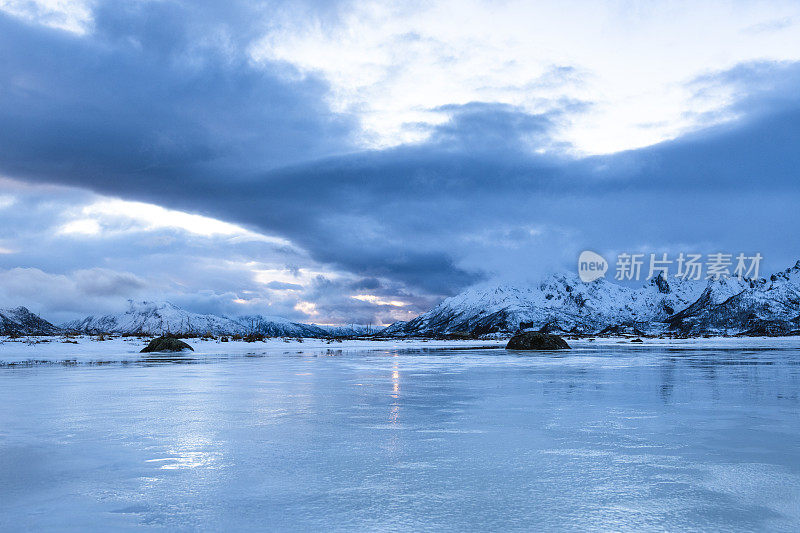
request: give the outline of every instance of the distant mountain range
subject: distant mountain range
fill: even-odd
[[[730,291],[719,291],[717,285],[709,285],[697,300],[668,319],[669,329],[691,336],[706,334],[735,334],[777,336],[800,334],[800,260],[795,266],[773,275],[768,280],[762,279],[751,283],[742,290],[730,296]]]
[[[280,317],[253,315],[232,318],[210,314],[200,314],[187,311],[168,302],[129,301],[129,308],[123,313],[98,316],[90,316],[84,319],[66,323],[61,326],[64,330],[85,333],[106,333],[158,335],[169,333],[179,335],[236,335],[259,334],[271,337],[326,337],[331,336],[328,332],[317,326],[293,322]]]
[[[244,334],[246,330],[244,326],[226,317],[200,314],[187,311],[167,302],[129,301],[129,308],[124,313],[93,316],[66,323],[61,326],[65,330],[84,333],[158,334],[164,333],[181,334]]]
[[[50,335],[60,333],[61,329],[32,313],[26,307],[20,307],[5,309],[0,309],[0,335],[26,335],[30,334],[41,335]]]
[[[800,260],[795,266],[765,279],[749,281],[732,278],[705,281],[653,278],[641,288],[629,288],[601,279],[585,284],[572,274],[555,274],[533,287],[519,287],[504,285],[470,289],[445,300],[433,309],[408,322],[398,322],[383,330],[379,335],[395,337],[450,335],[478,336],[507,335],[521,329],[574,334],[671,334],[681,336],[724,335],[800,335]]]
[[[358,324],[351,324],[347,325],[338,326],[326,325],[319,325],[315,326],[322,329],[331,336],[336,337],[350,337],[371,336],[376,334],[383,330],[384,328],[380,326],[364,325]]]
[[[705,281],[654,278],[639,288],[625,287],[603,279],[584,284],[573,274],[553,274],[537,285],[522,287],[507,285],[472,288],[445,300],[429,311],[408,322],[398,322],[382,329],[359,325],[343,326],[322,326],[300,323],[277,317],[256,315],[232,317],[193,313],[166,302],[131,302],[123,313],[89,317],[56,326],[21,307],[0,310],[0,335],[51,335],[67,331],[86,333],[212,335],[245,335],[254,333],[272,337],[343,337],[373,335],[378,337],[503,336],[525,329],[568,334],[667,334],[681,336],[724,335],[800,335],[800,260],[796,265],[766,279],[740,280],[733,278]]]

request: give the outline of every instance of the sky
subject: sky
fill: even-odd
[[[286,2],[0,0],[0,307],[23,305],[55,322],[125,309],[127,299],[167,300],[193,311],[233,315],[257,313],[322,324],[385,323],[409,319],[473,284],[531,283],[549,271],[572,270],[581,250],[594,250],[610,258],[619,253],[762,253],[762,273],[785,269],[800,258],[797,234],[800,193],[800,4],[792,1],[635,2],[621,1]]]

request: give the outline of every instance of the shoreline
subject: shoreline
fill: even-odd
[[[346,352],[429,350],[443,351],[490,350],[505,351],[506,339],[466,340],[441,340],[418,338],[392,339],[344,339],[340,341],[327,339],[269,338],[262,341],[248,342],[237,340],[227,341],[196,339],[182,339],[193,347],[193,352],[143,354],[139,352],[149,342],[149,337],[111,337],[99,341],[97,337],[85,335],[69,338],[53,336],[10,338],[0,335],[0,367],[20,367],[42,365],[111,364],[141,362],[197,361],[241,357],[260,357],[307,353],[319,355],[336,355]],[[785,337],[713,337],[691,338],[642,338],[642,342],[632,342],[635,337],[590,337],[578,339],[565,338],[573,350],[584,351],[607,347],[634,349],[663,348],[710,349],[767,349],[800,348],[800,336]]]

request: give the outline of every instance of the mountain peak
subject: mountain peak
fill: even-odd
[[[328,334],[320,328],[293,322],[285,318],[257,315],[238,317],[230,317],[190,312],[166,301],[128,300],[128,309],[122,313],[88,317],[82,320],[74,321],[63,326],[67,329],[89,333],[118,333],[159,335],[164,334],[199,335],[209,334],[216,335],[244,335],[255,333],[269,336],[324,337]]]
[[[19,306],[15,308],[0,309],[0,334],[5,335],[51,335],[60,333],[61,329],[31,312],[25,306]]]
[[[728,320],[723,331],[737,332],[754,330],[745,323],[736,324],[736,317],[756,315],[780,321],[800,315],[800,260],[796,269],[773,276],[771,285],[730,278],[711,280],[668,279],[661,273],[637,289],[622,286],[602,278],[589,283],[582,282],[571,272],[548,275],[537,284],[522,286],[499,285],[471,288],[442,302],[433,309],[408,322],[392,324],[382,334],[394,336],[416,335],[427,336],[460,333],[475,335],[498,334],[503,335],[512,333],[518,329],[544,329],[569,333],[595,333],[624,326],[659,333],[673,327],[680,330],[684,321],[693,321],[693,317],[715,312],[732,300],[746,302],[753,310],[730,312],[734,319]],[[762,309],[780,309],[780,313],[772,316]],[[752,294],[752,299],[738,298],[744,294]],[[765,305],[765,300],[777,302]]]

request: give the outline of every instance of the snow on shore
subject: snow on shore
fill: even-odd
[[[176,354],[164,354],[171,356],[183,356],[189,358],[250,356],[255,355],[277,355],[285,353],[310,352],[325,353],[329,350],[385,350],[480,347],[504,346],[504,341],[490,340],[463,341],[459,340],[396,339],[386,340],[344,340],[340,342],[314,338],[298,339],[269,338],[264,341],[251,342],[237,341],[224,342],[197,338],[183,340],[192,346],[194,352],[187,351]],[[0,364],[74,362],[78,363],[135,361],[159,355],[139,353],[150,340],[149,338],[119,337],[98,341],[96,337],[82,336],[67,339],[53,336],[11,339],[0,336]]]
[[[305,353],[327,354],[333,351],[351,351],[501,348],[505,345],[507,339],[491,340],[435,340],[425,339],[345,340],[339,342],[322,339],[293,339],[272,338],[262,341],[249,343],[241,341],[221,342],[217,340],[185,339],[195,350],[178,354],[162,354],[166,357],[181,357],[192,359],[258,356]],[[109,363],[132,362],[158,357],[158,354],[141,354],[140,351],[150,339],[130,337],[119,337],[98,341],[96,337],[82,336],[69,339],[54,336],[11,339],[7,337],[0,337],[0,365],[26,365],[56,363]],[[568,339],[573,349],[582,350],[625,345],[629,347],[645,349],[649,347],[742,349],[788,348],[800,349],[800,337],[724,337],[687,339],[647,338],[641,343],[632,343],[630,338],[609,337],[603,338]]]

